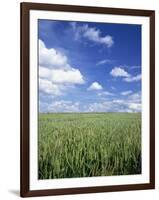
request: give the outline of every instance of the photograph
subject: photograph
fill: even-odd
[[[21,4],[21,160],[20,190],[22,197],[75,194],[121,191],[148,189],[153,189],[155,185],[155,33],[155,11],[148,10],[116,8],[34,3],[25,3]]]
[[[142,74],[141,51],[141,25],[129,24],[101,23],[68,21],[38,19],[38,96],[39,104],[38,127],[38,179],[45,179],[71,178],[80,177],[88,177],[141,174],[142,167],[141,162],[141,123],[142,105],[141,84]]]

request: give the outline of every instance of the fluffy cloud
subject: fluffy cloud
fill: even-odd
[[[85,107],[86,112],[141,112],[141,92],[136,92],[138,93],[133,93],[129,95],[125,96],[127,97],[123,99],[118,99],[114,98],[113,100],[108,100],[110,99],[101,102],[97,102],[87,105],[86,109]]]
[[[72,86],[76,85],[77,84],[84,84],[84,78],[80,71],[77,69],[71,66],[68,62],[68,58],[59,51],[56,50],[52,48],[50,49],[46,48],[46,47],[43,41],[39,40],[39,90],[48,94],[56,95],[60,95],[64,94],[64,90],[65,91]]]
[[[60,101],[56,101],[48,105],[48,108],[49,112],[78,112],[80,111],[79,104],[80,106],[79,102],[66,101],[62,100]]]
[[[129,104],[128,105],[129,109],[133,111],[134,112],[140,112],[141,110],[141,104],[139,103],[131,103]]]
[[[90,90],[102,90],[104,88],[97,82],[93,82],[89,88],[87,89]]]
[[[53,48],[47,49],[43,41],[41,40],[39,40],[39,65],[46,67],[55,68],[53,69],[58,68],[58,69],[60,68],[65,69],[65,68],[67,69],[71,67],[68,65],[68,61],[67,57],[60,52]]]
[[[78,38],[83,37],[89,40],[99,44],[103,44],[105,45],[109,48],[114,44],[114,40],[113,40],[112,36],[108,35],[103,36],[102,38],[101,33],[101,31],[100,30],[95,28],[96,27],[89,27],[88,24],[82,25],[83,26],[78,26],[76,22],[72,22],[71,25],[75,34],[75,39],[80,39]]]
[[[41,78],[46,78],[55,83],[60,83],[77,84],[83,84],[84,82],[83,76],[82,75],[78,69],[76,69],[72,68],[68,70],[58,69],[50,69],[40,66],[39,69],[39,74]]]
[[[138,93],[134,93],[128,96],[128,100],[136,103],[140,103],[141,101],[141,92],[136,92]]]
[[[128,100],[114,100],[113,102],[114,106],[115,106],[117,107],[119,112],[141,112],[141,102],[135,102],[131,100],[127,99]]]
[[[51,112],[141,112],[141,92],[136,92],[138,93],[133,93],[124,97],[124,99],[119,99],[115,97],[112,99],[106,99],[92,103],[77,102],[62,100],[57,101],[57,100],[50,103],[43,102],[40,102],[40,111]]]
[[[93,103],[89,105],[86,111],[87,112],[141,112],[141,104],[139,103],[134,103],[122,101],[104,101],[106,102],[98,103]]]
[[[105,102],[97,103],[96,102],[89,105],[87,109],[88,112],[132,112],[132,110],[127,107],[128,106],[122,104],[122,102],[118,103],[120,102],[110,101],[103,101]]]
[[[39,90],[46,93],[47,94],[53,95],[55,96],[59,96],[63,94],[65,89],[66,89],[65,86],[53,83],[53,82],[48,80],[39,78]]]
[[[141,79],[141,74],[138,75],[124,78],[123,80],[127,82],[134,82],[142,80]]]
[[[126,91],[124,91],[120,93],[121,95],[126,96],[132,93],[132,91],[130,90]]]
[[[115,67],[111,70],[110,75],[112,75],[114,77],[123,77],[123,81],[128,82],[136,82],[141,80],[141,74],[139,74],[135,76],[133,76],[123,69],[124,68],[119,67]]]
[[[113,77],[130,77],[130,74],[120,67],[114,67],[110,73]]]

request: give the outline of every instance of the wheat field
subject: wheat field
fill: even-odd
[[[39,113],[38,142],[38,179],[53,179],[64,178],[81,177],[104,176],[140,174],[141,172],[141,113],[51,113],[49,114]]]

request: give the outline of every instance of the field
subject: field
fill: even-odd
[[[104,176],[139,174],[141,173],[141,113],[58,113],[42,114],[39,114],[39,125],[38,148],[38,173],[39,179],[49,179],[62,178],[81,177]]]

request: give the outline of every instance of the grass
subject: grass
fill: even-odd
[[[141,173],[141,113],[57,113],[51,114],[39,114],[39,123],[38,156],[38,173],[39,179],[49,179],[62,178],[81,177],[104,176],[139,174]]]

